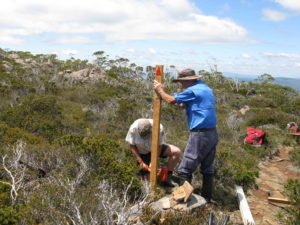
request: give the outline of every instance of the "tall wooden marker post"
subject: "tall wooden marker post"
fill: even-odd
[[[154,100],[153,113],[153,119],[152,136],[151,157],[151,164],[150,179],[150,183],[151,187],[155,187],[157,183],[157,177],[156,173],[158,165],[158,159],[159,145],[160,139],[159,141],[160,135],[160,121],[161,103],[161,99],[159,95],[154,91],[154,95],[153,100]],[[156,80],[161,83],[163,82],[163,66],[161,65],[156,65],[155,80]]]

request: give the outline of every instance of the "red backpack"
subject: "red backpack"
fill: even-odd
[[[263,139],[265,135],[265,134],[266,133],[261,130],[253,128],[248,128],[247,131],[247,136],[244,140],[245,145],[246,143],[256,145],[254,146],[259,146],[263,143]]]

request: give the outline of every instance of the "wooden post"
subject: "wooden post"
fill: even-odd
[[[151,187],[155,187],[157,183],[157,175],[156,173],[158,165],[158,159],[159,145],[160,139],[159,141],[160,135],[160,119],[161,103],[161,99],[159,95],[154,91],[154,95],[153,100],[154,100],[153,113],[153,119],[152,136],[151,157],[151,164],[150,179],[150,183]],[[161,83],[163,82],[163,66],[161,65],[157,65],[156,68],[155,76],[155,80],[156,80]]]

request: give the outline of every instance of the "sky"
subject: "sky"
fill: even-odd
[[[197,70],[203,69],[209,71],[213,68],[224,73],[242,74],[246,76],[267,73],[275,77],[281,77],[300,78],[300,0],[83,0],[0,0],[0,48],[15,51],[28,51],[35,54],[57,54],[59,59],[67,59],[72,57],[82,59],[94,60],[93,52],[102,51],[112,59],[119,57],[126,58],[140,66],[155,65],[160,64],[166,66],[175,65],[178,70],[189,68]]]

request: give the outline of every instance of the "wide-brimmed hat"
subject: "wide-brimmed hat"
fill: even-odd
[[[152,126],[149,120],[147,119],[140,119],[138,123],[138,132],[141,137],[145,137],[149,135],[150,134],[152,130]]]
[[[185,81],[190,80],[196,80],[202,77],[202,75],[196,75],[195,71],[192,69],[186,69],[178,73],[178,77],[177,79],[173,79],[172,83],[173,82]]]

